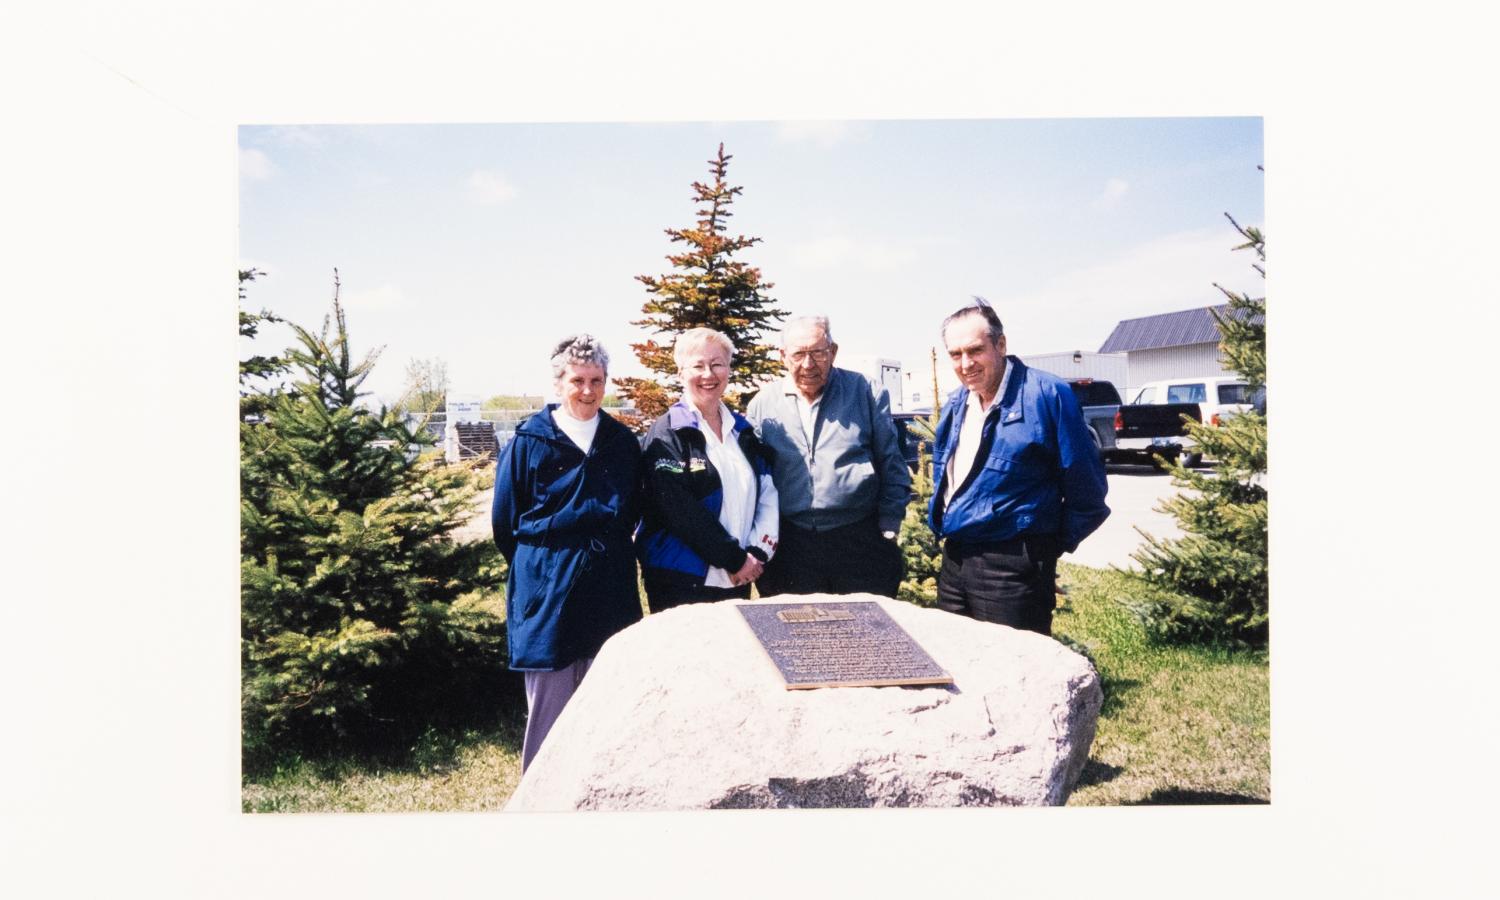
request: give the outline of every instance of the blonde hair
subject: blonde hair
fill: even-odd
[[[673,357],[679,371],[685,367],[685,359],[692,353],[710,345],[715,346],[725,351],[728,360],[732,361],[734,354],[734,346],[728,337],[716,330],[704,327],[697,327],[680,334],[674,344]]]

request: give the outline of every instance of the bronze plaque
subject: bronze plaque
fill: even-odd
[[[737,607],[754,634],[783,677],[787,690],[847,686],[933,685],[952,684],[954,680],[902,629],[876,601],[852,601],[848,602],[748,603]]]

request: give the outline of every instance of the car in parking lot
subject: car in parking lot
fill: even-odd
[[[1204,425],[1218,425],[1224,419],[1251,407],[1252,389],[1240,376],[1229,374],[1185,377],[1148,382],[1140,387],[1130,401],[1130,405],[1198,404],[1200,421]],[[1202,455],[1188,438],[1183,441],[1182,460],[1185,465],[1196,466],[1202,462]]]
[[[924,426],[932,412],[927,408],[916,410],[893,413],[892,418],[895,425],[902,454],[913,473],[918,469],[918,450],[920,443],[931,440],[925,434],[925,429],[919,430],[921,426],[913,427],[913,423],[919,421]],[[931,450],[929,446],[928,451],[930,456]]]
[[[1066,381],[1081,406],[1085,423],[1089,428],[1092,439],[1102,459],[1107,459],[1116,446],[1116,420],[1121,398],[1115,386],[1110,381],[1087,378],[1080,378]]]
[[[1115,448],[1106,455],[1107,462],[1141,462],[1160,466],[1159,459],[1169,464],[1180,457],[1192,444],[1187,435],[1187,421],[1200,419],[1199,404],[1191,403],[1150,404],[1140,403],[1117,407],[1115,419],[1116,441]]]

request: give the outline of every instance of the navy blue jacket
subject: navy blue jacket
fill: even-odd
[[[934,442],[933,468],[935,488],[929,507],[929,521],[935,535],[965,543],[1003,541],[1024,534],[1055,535],[1061,552],[1071,552],[1108,517],[1106,473],[1072,390],[1058,377],[1026,366],[1015,356],[1007,356],[1007,365],[1013,367],[1002,402],[986,416],[979,448],[981,454],[948,509],[943,509],[947,463],[956,446],[970,392],[965,387],[953,392],[942,410]]]
[[[733,573],[745,564],[747,552],[764,562],[774,553],[778,527],[770,455],[745,417],[731,411],[733,434],[756,476],[757,534],[746,548],[718,522],[723,500],[722,480],[708,459],[705,439],[696,412],[681,400],[655,421],[644,438],[643,480],[644,511],[637,547],[643,568],[668,571],[692,577],[701,586],[711,565]]]
[[[595,438],[587,456],[554,424],[555,404],[523,421],[497,461],[492,523],[495,542],[510,564],[506,591],[509,661],[511,669],[551,671],[595,655],[606,639],[642,618],[631,537],[639,518],[640,447],[633,433],[602,411]]]

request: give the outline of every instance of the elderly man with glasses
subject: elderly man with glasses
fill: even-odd
[[[781,357],[789,372],[783,381],[763,388],[750,403],[747,414],[764,443],[774,452],[772,474],[780,505],[779,546],[756,585],[761,595],[865,592],[895,597],[904,570],[896,539],[910,495],[910,474],[901,451],[886,390],[858,373],[833,367],[837,352],[826,316],[806,316],[789,320],[782,331]]]

